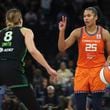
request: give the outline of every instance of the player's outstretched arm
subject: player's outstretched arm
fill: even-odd
[[[63,52],[64,51],[72,45],[78,38],[79,37],[80,37],[81,32],[81,28],[76,28],[78,29],[73,30],[67,39],[65,39],[65,31],[67,23],[67,17],[63,16],[62,17],[62,18],[60,22],[59,23],[59,33],[58,46],[59,51]]]
[[[29,52],[36,61],[44,67],[51,76],[56,77],[57,75],[56,71],[49,66],[49,65],[43,56],[40,52],[35,46],[34,40],[32,39],[34,39],[34,35],[32,31],[32,30],[26,28],[22,28],[21,31],[25,38],[25,44]]]

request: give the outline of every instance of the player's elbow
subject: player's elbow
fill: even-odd
[[[63,47],[58,47],[58,48],[60,52],[64,52],[66,49]]]
[[[32,56],[36,53],[34,51],[29,51],[29,52]]]
[[[35,53],[35,49],[29,49],[29,53],[32,55],[36,54]]]
[[[64,52],[66,49],[66,43],[64,42],[65,43],[61,42],[63,43],[58,43],[58,49],[60,52]]]

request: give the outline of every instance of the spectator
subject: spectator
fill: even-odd
[[[60,68],[57,70],[58,76],[58,84],[65,85],[69,80],[70,82],[70,78],[71,79],[73,75],[71,71],[68,69],[67,70],[66,63],[65,62],[61,62],[60,64]]]
[[[74,60],[69,60],[68,63],[68,68],[73,74],[74,76],[75,70],[75,65],[73,61]]]
[[[52,109],[57,110],[58,108],[58,104],[59,104],[58,100],[58,96],[59,95],[55,94],[55,90],[54,86],[50,85],[47,87],[47,96],[45,98],[45,103],[43,107],[45,110],[54,110]]]
[[[37,16],[35,12],[34,11],[34,7],[31,6],[29,11],[25,14],[25,20],[27,24],[28,25],[32,28],[34,28],[34,27],[36,24],[37,20]]]

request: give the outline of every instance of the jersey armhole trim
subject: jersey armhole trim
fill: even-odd
[[[83,33],[83,27],[81,27],[80,33],[80,37],[78,38],[81,38]]]
[[[82,26],[80,30],[80,35],[78,39],[78,43],[82,37],[83,33],[83,29],[84,30]]]
[[[103,30],[104,29],[100,26],[99,25],[100,29],[99,33],[101,34],[101,38],[103,39],[103,33],[102,35]]]

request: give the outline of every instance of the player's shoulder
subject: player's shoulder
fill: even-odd
[[[78,27],[80,28],[75,28],[72,32],[73,36],[74,35],[78,38],[81,36],[82,32],[82,27]]]
[[[101,31],[102,37],[105,41],[109,38],[110,40],[110,31],[109,33],[108,29],[104,28],[105,27],[99,26],[102,28]]]
[[[102,33],[109,33],[108,29],[104,28],[104,27],[99,25],[100,29],[101,27]]]
[[[104,35],[105,36],[110,34],[110,32],[106,29],[102,27],[102,35]]]
[[[22,34],[25,35],[33,35],[33,31],[29,28],[23,27],[21,29]]]
[[[25,32],[32,32],[32,30],[31,29],[26,27],[22,27],[21,30]]]
[[[77,27],[79,28],[75,28],[73,31],[77,32],[81,32],[82,28],[83,27]]]

